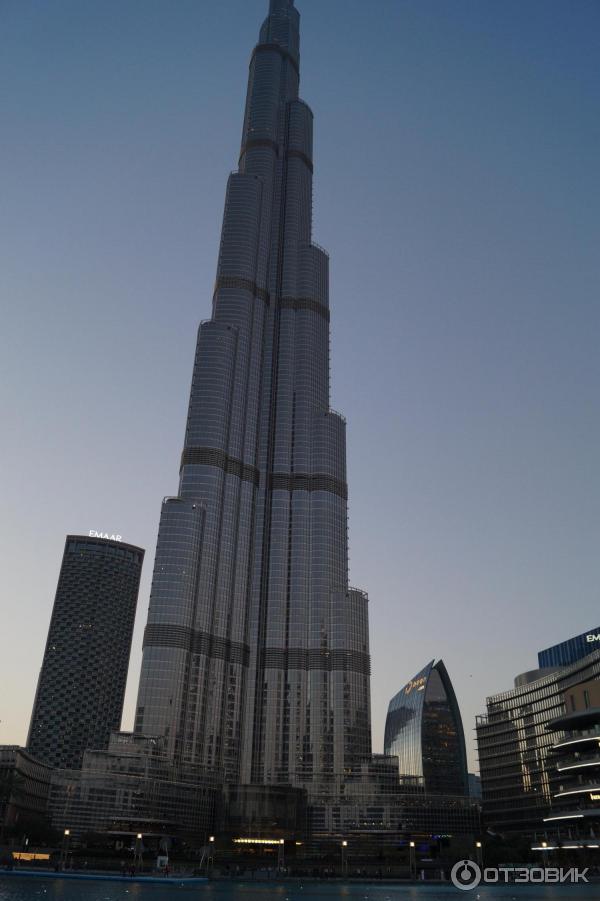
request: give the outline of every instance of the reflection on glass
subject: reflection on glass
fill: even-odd
[[[468,793],[466,755],[463,728],[457,701],[444,663],[432,661],[394,696],[389,705],[385,731],[384,745],[385,754],[398,757],[401,781],[407,785],[421,785],[428,793],[464,795]]]

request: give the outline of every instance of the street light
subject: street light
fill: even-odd
[[[143,837],[142,833],[137,833],[135,846],[134,853],[134,865],[137,870],[138,867],[143,870],[143,845],[142,841]]]
[[[483,865],[483,855],[482,844],[481,840],[476,842],[477,862],[480,867],[484,866]]]
[[[61,858],[62,860],[62,869],[66,869],[66,863],[68,851],[70,835],[70,829],[64,829],[63,837]]]
[[[341,844],[341,849],[342,871],[342,876],[346,875],[347,871],[346,851],[348,844],[347,840],[343,840]]]
[[[415,842],[410,840],[409,845],[409,854],[410,870],[410,874],[411,878],[416,878],[416,859]]]

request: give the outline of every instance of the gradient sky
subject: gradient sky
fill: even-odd
[[[456,687],[473,765],[473,726],[487,695],[510,688],[514,674],[535,667],[537,650],[599,624],[600,494],[599,113],[600,4],[594,0],[296,0],[302,14],[302,96],[315,111],[315,239],[331,253],[332,405],[348,417],[351,582],[370,591],[374,750],[380,750],[389,698],[432,657],[443,657]],[[268,3],[260,0],[0,0],[0,208],[2,572],[0,743],[25,741],[66,532],[112,531],[147,549],[123,725],[131,727],[161,499],[175,492],[198,321],[209,317],[227,174],[237,162],[249,56]]]

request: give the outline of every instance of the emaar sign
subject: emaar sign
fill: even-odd
[[[590,633],[586,635],[586,640],[589,644],[590,643],[600,642],[600,633]]]
[[[108,533],[99,532],[95,530],[89,530],[89,537],[115,541],[122,541],[122,536],[117,534],[113,534],[109,535]]]

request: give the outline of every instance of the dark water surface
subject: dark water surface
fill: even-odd
[[[62,880],[58,878],[28,878],[16,876],[5,877],[0,872],[0,901],[171,901],[178,898],[202,901],[307,901],[433,901],[463,898],[468,901],[554,901],[600,901],[600,885],[520,886],[481,887],[473,891],[463,892],[451,886],[439,885],[405,885],[366,883],[320,883],[316,882],[272,883],[213,883],[191,886],[169,886]]]

